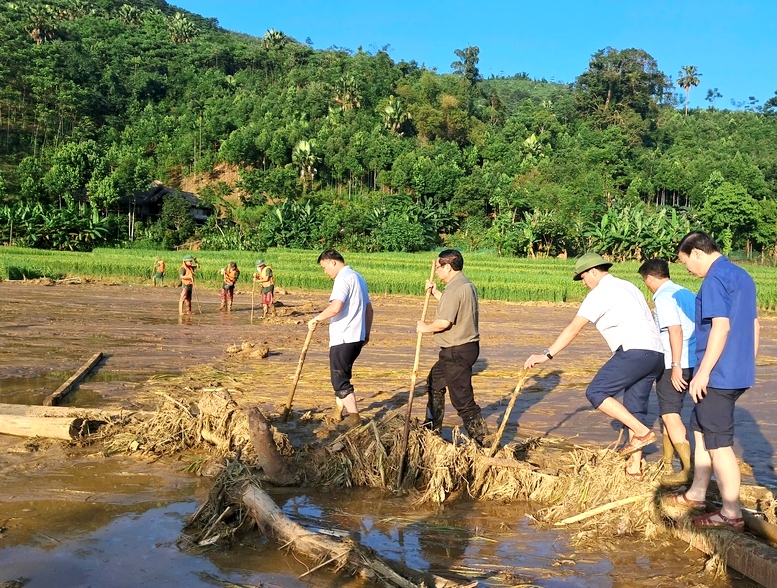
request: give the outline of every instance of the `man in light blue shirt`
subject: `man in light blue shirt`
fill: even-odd
[[[651,259],[642,264],[638,271],[647,287],[653,295],[655,318],[665,355],[665,370],[656,381],[659,410],[664,425],[663,448],[663,459],[665,467],[671,471],[674,452],[678,453],[682,466],[681,472],[673,472],[661,478],[661,484],[667,486],[676,486],[689,483],[692,479],[691,452],[686,429],[681,418],[681,411],[696,360],[696,344],[694,318],[696,296],[689,290],[671,281],[668,262],[662,259]]]

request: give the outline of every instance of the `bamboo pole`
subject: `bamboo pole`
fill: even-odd
[[[493,457],[496,453],[512,409],[519,394],[528,376],[528,369],[524,368],[521,373],[518,383],[515,388],[503,417],[502,421],[496,434],[495,435],[493,442],[488,452],[488,457]]]
[[[411,379],[407,409],[404,426],[400,451],[400,461],[398,469],[396,485],[397,489],[400,489],[404,472],[408,440],[411,415],[420,360],[420,352],[423,333],[418,332],[417,338],[413,368]],[[426,294],[423,308],[420,320],[425,322],[431,295],[431,288],[426,289]],[[434,279],[436,264],[436,259],[432,262],[429,282]]]
[[[284,422],[287,422],[291,409],[293,399],[303,366],[308,348],[310,344],[314,330],[309,328],[301,353],[293,380],[291,386],[287,400],[286,406],[284,408],[280,419]]]

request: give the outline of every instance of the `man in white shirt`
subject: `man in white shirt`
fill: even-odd
[[[329,332],[329,341],[330,375],[336,399],[337,407],[336,416],[338,421],[343,408],[348,412],[347,424],[352,427],[360,425],[360,419],[353,386],[351,382],[353,364],[358,357],[364,345],[368,342],[373,318],[373,310],[364,278],[345,263],[341,254],[333,249],[328,249],[319,256],[318,261],[323,270],[334,282],[327,308],[310,320],[308,326],[310,330],[314,330],[319,322],[330,319]]]
[[[649,393],[656,378],[663,372],[664,364],[663,348],[652,315],[640,290],[629,282],[610,275],[608,271],[612,264],[596,253],[586,253],[576,261],[573,280],[581,281],[590,291],[581,305],[576,316],[549,347],[539,354],[532,354],[523,366],[529,368],[552,359],[572,342],[586,324],[593,323],[605,339],[613,355],[600,369],[587,388],[586,397],[594,406],[629,429],[629,442],[618,452],[624,456],[630,456],[624,472],[633,479],[641,480],[641,454],[643,448],[655,442],[657,436],[640,420],[646,417]],[[624,395],[622,404],[613,397],[622,391]]]
[[[665,466],[671,473],[662,477],[661,482],[663,486],[678,486],[692,482],[691,450],[686,429],[681,418],[681,412],[696,361],[695,315],[696,295],[689,290],[675,283],[670,279],[669,264],[664,259],[652,259],[643,263],[638,270],[647,288],[653,295],[655,321],[659,330],[665,358],[665,370],[656,381],[656,389],[661,417],[664,425],[663,448],[663,459]],[[681,472],[672,472],[672,464],[675,450],[679,455],[682,466]]]

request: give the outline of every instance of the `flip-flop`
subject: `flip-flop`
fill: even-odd
[[[745,524],[743,517],[735,518],[730,518],[722,514],[720,510],[711,513],[707,513],[693,518],[691,522],[694,527],[701,529],[711,529],[728,528],[740,532],[744,530]]]
[[[706,501],[700,500],[694,500],[687,497],[687,492],[681,492],[683,493],[665,495],[662,500],[667,504],[680,507],[689,508],[695,510],[704,510],[706,507]]]

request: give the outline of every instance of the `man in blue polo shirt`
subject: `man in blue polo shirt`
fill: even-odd
[[[730,528],[741,531],[744,525],[739,498],[741,480],[739,466],[733,450],[734,416],[735,403],[739,396],[755,383],[755,359],[759,342],[759,325],[754,281],[746,271],[732,263],[721,254],[716,242],[706,233],[694,231],[684,237],[677,248],[679,259],[694,276],[705,278],[696,299],[696,314],[697,364],[695,374],[689,385],[689,393],[695,403],[691,424],[696,444],[694,478],[691,486],[686,492],[668,497],[668,503],[702,510],[706,505],[706,492],[714,472],[723,503],[721,510],[694,517],[691,522],[698,528]]]

